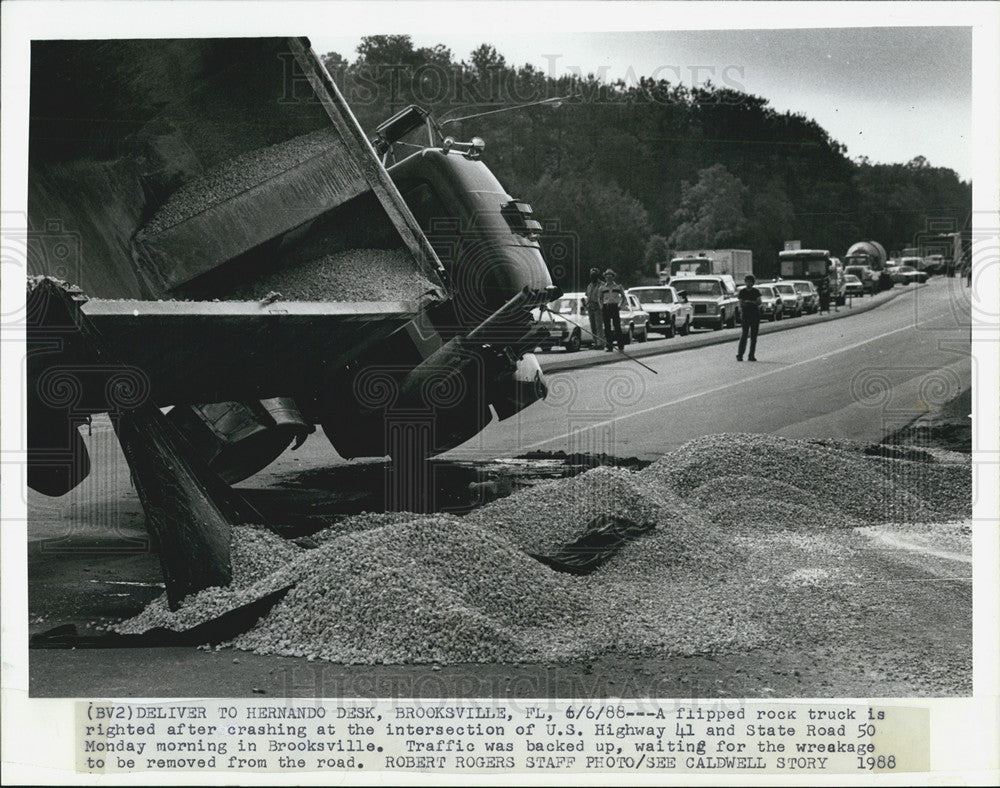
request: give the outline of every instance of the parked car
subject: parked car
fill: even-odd
[[[780,298],[782,303],[782,314],[788,316],[797,317],[803,315],[804,303],[804,298],[790,281],[782,280],[767,283],[773,288]]]
[[[547,331],[549,339],[542,338],[540,346],[544,352],[557,345],[561,345],[569,352],[575,352],[585,345],[592,345],[594,340],[590,332],[590,325],[586,307],[585,293],[568,293],[544,307],[532,310],[532,315],[536,323]]]
[[[905,285],[915,282],[922,283],[927,281],[928,275],[924,272],[918,271],[910,265],[898,265],[886,269],[886,273],[894,283]]]
[[[871,295],[880,290],[880,273],[869,266],[865,265],[850,265],[845,268],[845,275],[850,274],[856,276],[862,283],[865,292]]]
[[[925,262],[924,258],[916,256],[903,256],[898,260],[898,265],[903,266],[907,266],[919,272],[925,273],[925,275],[929,278],[932,272],[926,270],[924,263]]]
[[[922,263],[918,268],[926,272],[930,275],[940,274],[944,273],[946,266],[946,262],[943,255],[939,254],[932,254],[923,258]]]
[[[862,280],[853,274],[845,274],[846,284],[846,291],[847,295],[860,297],[864,295],[865,289]]]
[[[761,294],[760,314],[762,319],[766,317],[771,322],[781,319],[782,315],[782,307],[781,298],[771,285],[767,284],[754,285]],[[741,286],[737,289],[737,293],[745,288],[745,286]]]
[[[636,295],[626,294],[627,308],[621,310],[620,315],[622,330],[626,337],[627,344],[633,341],[645,342],[648,338],[650,315],[645,309]]]
[[[806,280],[785,280],[793,286],[796,292],[802,296],[803,302],[803,312],[811,314],[818,313],[820,307],[818,290],[813,282]]]
[[[669,284],[679,293],[683,293],[693,307],[693,326],[698,327],[708,327],[719,330],[727,326],[731,327],[735,326],[739,309],[735,285],[731,276],[725,275],[674,276]]]
[[[684,335],[688,333],[693,323],[693,307],[685,296],[679,293],[671,286],[631,287],[627,292],[638,297],[649,318],[648,330],[662,333],[669,338],[678,333]]]

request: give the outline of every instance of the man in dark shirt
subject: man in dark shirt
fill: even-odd
[[[749,334],[750,343],[748,361],[756,361],[755,352],[760,320],[760,310],[761,296],[760,291],[754,287],[755,279],[752,275],[746,275],[745,280],[746,286],[739,292],[738,297],[740,301],[742,329],[738,347],[737,360],[742,362]]]

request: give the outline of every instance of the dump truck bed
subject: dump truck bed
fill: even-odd
[[[362,244],[405,252],[415,277],[442,289],[440,264],[378,161],[353,116],[304,38],[32,42],[29,146],[29,273],[52,275],[80,286],[90,297],[152,299],[191,295],[183,289],[225,267],[226,275],[211,282],[216,298],[244,278],[283,264],[282,251],[291,238],[320,222],[333,250],[359,247],[350,223],[330,218],[341,210],[367,216],[371,228]]]

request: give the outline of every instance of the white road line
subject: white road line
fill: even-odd
[[[623,414],[599,423],[588,424],[586,430],[596,430],[616,422],[642,415],[691,400],[778,374],[803,365],[827,359],[832,356],[849,351],[870,343],[901,332],[914,330],[915,325],[908,325],[897,329],[867,338],[858,342],[837,349],[816,357],[791,363],[772,370],[700,391],[657,405]],[[519,448],[522,451],[532,450],[550,443],[566,439],[581,431],[574,430],[563,434]],[[944,315],[948,309],[932,316],[928,316],[920,323]]]

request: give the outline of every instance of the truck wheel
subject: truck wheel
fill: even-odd
[[[637,342],[646,342],[648,338],[648,326],[643,329],[641,334],[637,336]]]
[[[715,325],[713,325],[713,330],[722,330],[725,326],[725,315],[720,315],[719,319]]]
[[[685,319],[685,321],[679,331],[682,336],[685,336],[689,334],[691,327],[691,322],[689,317]]]
[[[630,323],[628,330],[626,334],[625,341],[626,344],[632,344],[635,340],[635,336],[634,325]]]
[[[772,311],[770,317],[770,322],[774,322],[777,318],[776,317],[776,311]]]
[[[729,328],[735,328],[736,324],[736,315],[734,311],[726,321],[726,326]]]
[[[573,332],[565,345],[566,352],[576,352],[580,350],[582,344],[580,331],[578,329]]]
[[[665,338],[673,338],[676,334],[678,330],[675,321],[675,319],[672,315],[665,328],[664,334]]]

